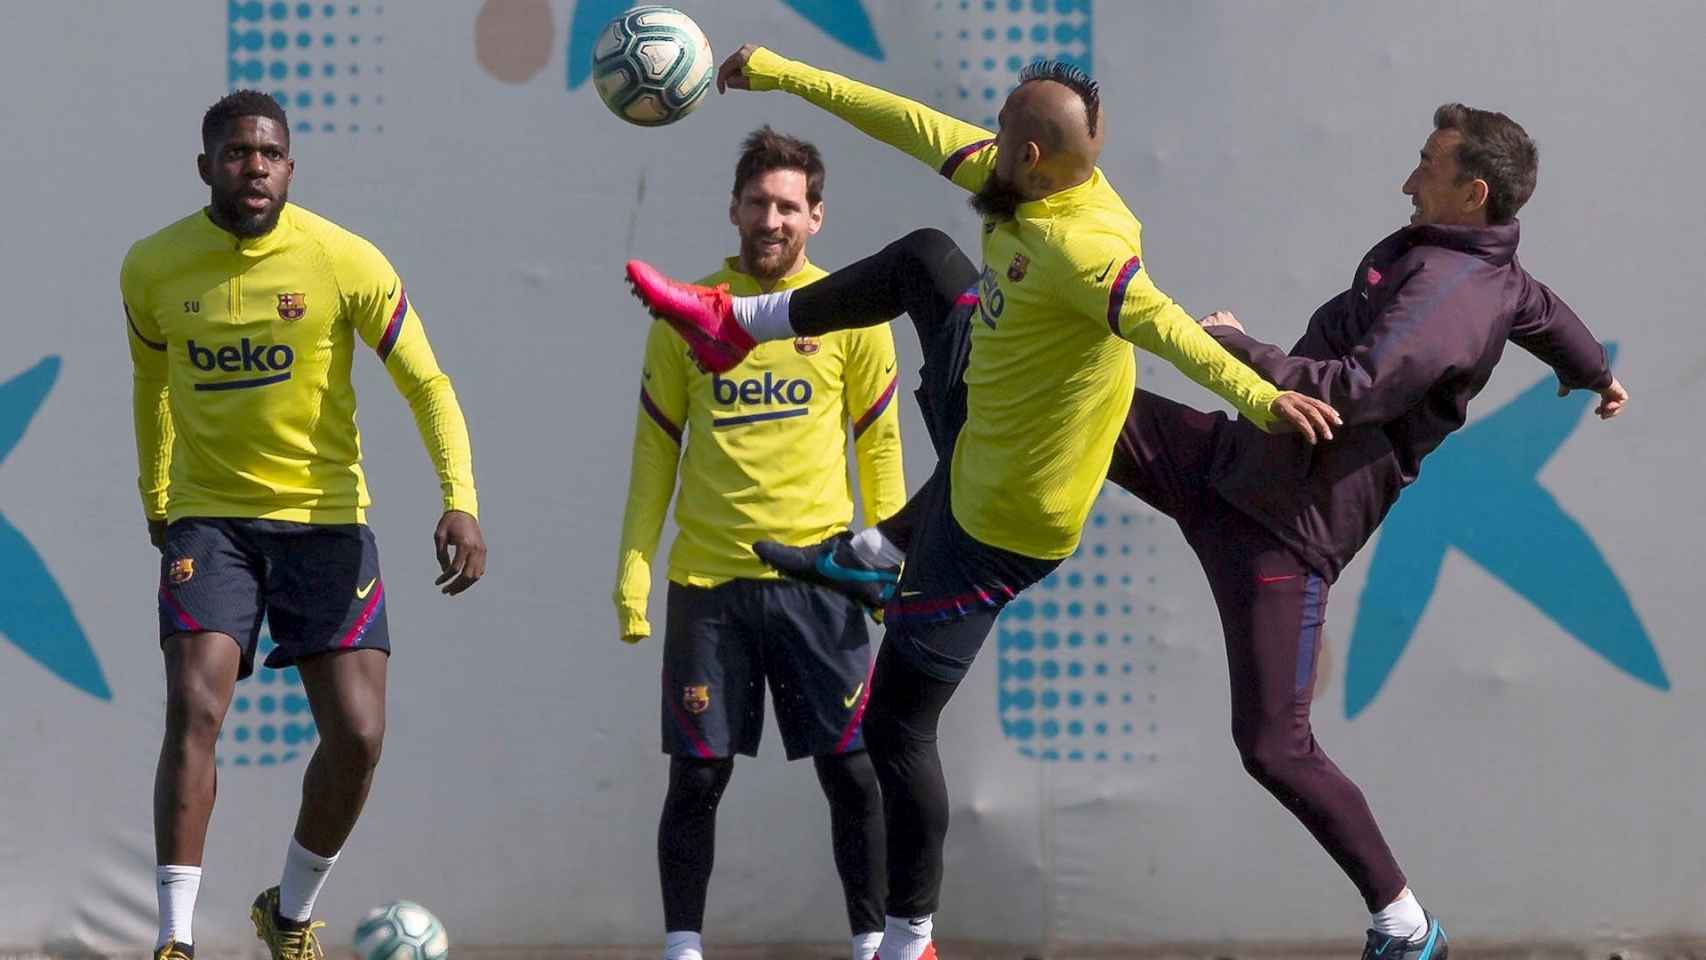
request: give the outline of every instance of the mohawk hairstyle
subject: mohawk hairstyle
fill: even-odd
[[[1047,80],[1062,84],[1075,92],[1084,103],[1090,135],[1095,137],[1099,115],[1099,85],[1081,68],[1067,61],[1053,60],[1038,60],[1022,68],[1019,78],[1020,84],[1038,80]]]
[[[201,132],[204,145],[209,145],[226,132],[234,121],[242,117],[265,117],[278,123],[284,132],[286,145],[289,141],[289,126],[284,107],[272,96],[252,89],[241,89],[228,94],[209,107],[203,118]]]

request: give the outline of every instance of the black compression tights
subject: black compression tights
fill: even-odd
[[[943,872],[943,847],[949,819],[948,797],[937,745],[937,729],[941,713],[958,684],[937,680],[920,672],[899,654],[894,643],[884,641],[871,679],[871,692],[863,731],[882,789],[887,836],[888,890],[886,913],[897,917],[914,918],[936,913]]]
[[[733,758],[708,760],[672,758],[669,788],[659,825],[658,856],[667,932],[701,931],[714,855],[716,809],[733,770]],[[884,840],[879,787],[868,753],[858,753],[817,757],[814,764],[830,808],[834,857],[842,882],[851,932],[858,935],[883,929]]]

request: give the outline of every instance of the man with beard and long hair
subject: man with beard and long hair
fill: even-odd
[[[133,245],[123,263],[120,282],[134,374],[133,399],[141,497],[151,542],[162,552],[157,609],[166,680],[165,729],[154,789],[160,960],[187,960],[195,955],[192,924],[216,782],[215,746],[237,682],[252,672],[263,619],[276,643],[266,667],[298,667],[320,741],[305,769],[301,805],[279,883],[256,896],[250,917],[274,960],[320,957],[312,907],[365,802],[383,742],[389,637],[376,544],[364,518],[367,505],[350,372],[357,338],[373,350],[414,413],[442,489],[444,511],[434,533],[442,592],[455,597],[481,578],[486,564],[465,422],[449,379],[440,369],[397,274],[379,250],[362,238],[286,201],[294,170],[285,110],[268,94],[240,90],[219,100],[204,114],[199,172],[211,195],[207,206]]]
[[[861,534],[800,549],[777,545],[764,559],[886,605],[887,635],[878,656],[864,730],[882,787],[889,848],[883,960],[933,958],[931,931],[940,891],[949,802],[935,740],[940,713],[974,659],[1003,605],[1072,554],[1107,470],[1137,375],[1131,343],[1155,353],[1228,401],[1260,429],[1299,430],[1309,442],[1329,439],[1336,416],[1326,403],[1277,389],[1231,355],[1151,282],[1140,256],[1139,225],[1096,166],[1105,133],[1097,86],[1075,66],[1044,62],[1027,67],[1005,103],[995,135],[884,91],[747,45],[721,66],[719,86],[790,91],[912,155],[968,191],[984,221],[981,272],[939,231],[921,230],[810,286],[748,298],[669,280],[645,264],[631,261],[628,274],[639,296],[680,331],[708,368],[724,369],[767,342],[881,324],[908,312],[918,330],[925,359],[918,399],[940,462],[932,477],[896,516]]]
[[[652,558],[679,470],[678,535],[669,556],[662,682],[662,746],[672,763],[656,841],[665,917],[665,960],[702,960],[700,934],[714,854],[716,811],[738,754],[756,755],[763,723],[764,683],[768,681],[787,758],[811,756],[829,806],[834,857],[845,895],[853,960],[871,960],[882,930],[884,841],[879,785],[861,735],[872,660],[862,606],[830,589],[780,579],[751,552],[761,538],[801,545],[845,537],[853,512],[846,451],[851,434],[867,523],[890,516],[905,500],[892,333],[886,325],[800,337],[759,347],[730,369],[710,372],[696,364],[687,343],[666,323],[654,323],[647,342],[615,593],[621,640],[634,644],[651,633],[646,617]],[[728,213],[739,237],[739,254],[703,280],[742,295],[799,289],[826,275],[806,257],[807,240],[822,227],[825,167],[815,146],[764,127],[747,137],[737,162]]]

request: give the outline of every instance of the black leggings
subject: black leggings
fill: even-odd
[[[733,771],[734,759],[672,758],[669,787],[659,824],[658,858],[667,932],[701,931],[714,855],[716,808]],[[883,929],[885,850],[878,780],[868,753],[862,752],[815,757],[814,764],[830,809],[834,858],[842,882],[851,932],[858,935]]]
[[[966,324],[947,322],[959,298],[978,283],[978,269],[943,231],[921,228],[887,245],[882,250],[795,291],[789,301],[790,322],[797,334],[809,336],[888,322],[904,313],[911,316],[925,361],[915,395],[939,460],[947,461],[966,414],[966,388],[963,379],[969,355],[969,329]],[[880,525],[885,535],[904,550],[910,539],[910,504]]]

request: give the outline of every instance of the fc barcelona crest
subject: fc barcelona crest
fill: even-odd
[[[192,558],[180,558],[172,561],[168,573],[168,577],[171,583],[175,585],[183,584],[194,577],[194,562]]]
[[[1007,278],[1014,282],[1022,281],[1028,269],[1029,259],[1023,254],[1015,254],[1015,255],[1007,270]]]
[[[806,356],[812,355],[818,352],[820,348],[820,343],[818,339],[814,337],[805,336],[795,337],[794,343],[794,347],[798,354]]]
[[[688,713],[696,715],[703,713],[710,708],[710,690],[708,685],[688,685],[683,687],[683,705]]]
[[[305,293],[278,293],[277,313],[281,319],[288,322],[292,322],[300,319],[306,314]]]

